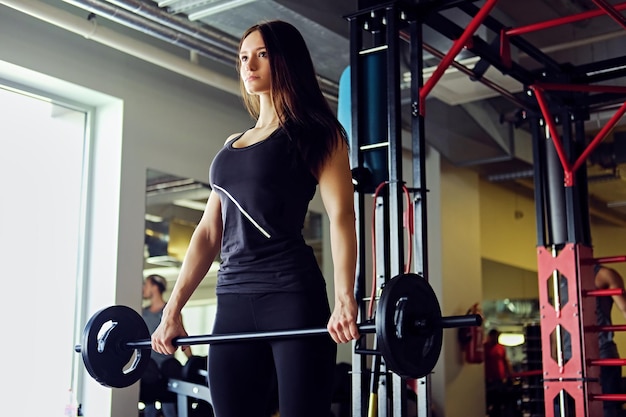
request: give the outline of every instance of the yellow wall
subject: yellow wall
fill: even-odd
[[[537,259],[536,248],[537,244],[535,207],[533,200],[523,196],[522,190],[514,187],[506,188],[481,180],[479,185],[480,195],[480,223],[481,245],[481,257],[494,261],[528,270],[537,270]]]
[[[480,250],[481,244],[479,215],[480,207],[478,175],[473,171],[453,168],[448,163],[441,163],[441,207],[442,265],[442,293],[439,300],[444,315],[463,315],[471,305],[480,301],[482,295]],[[446,417],[483,417],[485,413],[483,365],[464,365],[462,354],[457,341],[457,331],[449,329],[444,331],[444,346],[440,363],[443,362],[446,386],[444,403]]]
[[[482,258],[519,268],[532,271],[537,271],[537,263],[536,248],[537,244],[535,207],[533,199],[527,197],[525,192],[519,188],[494,184],[480,180],[479,184],[480,202],[480,229],[481,243],[480,254]],[[618,255],[626,255],[626,228],[592,221],[591,229],[594,258]],[[610,265],[626,277],[626,263],[618,263]]]
[[[168,254],[182,262],[186,253],[191,238],[196,226],[182,221],[174,220],[169,224],[169,235]]]
[[[537,299],[539,295],[537,271],[528,270],[510,266],[483,258],[482,263],[482,276],[483,300],[500,300],[508,298],[523,299]]]

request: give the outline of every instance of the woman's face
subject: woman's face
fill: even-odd
[[[240,75],[246,89],[249,94],[257,94],[269,93],[271,84],[271,77],[269,59],[263,39],[259,31],[254,31],[247,36],[242,42],[239,54],[240,64]]]

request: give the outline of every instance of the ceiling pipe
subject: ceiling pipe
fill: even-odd
[[[197,52],[230,67],[234,67],[236,61],[233,53],[224,51],[224,49],[219,48],[181,32],[167,27],[136,14],[102,1],[96,0],[62,0],[66,3],[103,17],[117,23],[144,33],[177,46]]]
[[[205,6],[203,10],[192,13],[188,15],[190,21],[194,21],[215,15],[215,14],[230,10],[237,7],[256,1],[257,0],[230,0],[223,2],[215,2]]]
[[[174,14],[168,13],[158,6],[149,4],[145,1],[141,0],[105,0],[110,3],[131,12],[180,32],[204,42],[211,44],[232,54],[233,59],[237,55],[239,41],[230,35],[204,25],[194,24],[190,24],[188,19]]]
[[[99,26],[96,21],[84,19],[37,0],[0,0],[0,4],[3,4],[13,9],[69,31],[132,56],[223,91],[240,96],[238,81],[231,77],[227,77],[171,54],[165,52],[161,49],[125,36],[104,27]]]
[[[131,28],[184,48],[195,51],[230,67],[233,69],[238,55],[239,40],[213,29],[209,29],[205,26],[191,23],[186,19],[170,14],[157,7],[152,7],[139,0],[105,0],[112,4],[108,4],[101,0],[62,0],[67,3],[96,14]],[[338,103],[338,83],[318,74],[317,78],[324,96],[333,103]]]

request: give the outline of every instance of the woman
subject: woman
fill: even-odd
[[[211,193],[204,213],[193,235],[177,281],[164,311],[161,324],[152,337],[153,350],[163,353],[173,353],[172,338],[187,335],[182,323],[181,311],[219,252],[221,261],[216,292],[218,303],[213,333],[252,332],[327,327],[330,336],[308,337],[274,341],[256,341],[210,346],[208,369],[213,405],[217,417],[266,416],[264,410],[271,399],[271,380],[277,378],[280,417],[328,416],[330,410],[332,381],[336,358],[336,343],[345,343],[359,337],[356,321],[357,309],[354,293],[356,246],[353,194],[346,135],[321,93],[308,49],[299,31],[287,22],[273,21],[250,27],[241,38],[237,65],[246,108],[256,121],[255,126],[242,133],[232,135],[214,158],[210,171]],[[329,307],[324,280],[311,249],[305,244],[301,231],[309,203],[318,186],[330,223],[335,295],[333,312]]]

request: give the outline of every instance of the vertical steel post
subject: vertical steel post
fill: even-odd
[[[358,54],[359,46],[362,42],[362,34],[359,19],[351,18],[349,22],[351,41],[350,57],[351,87],[350,91],[352,107],[357,106],[357,110],[351,112],[351,146],[350,151],[351,167],[363,167],[363,156],[359,148],[360,119],[362,112],[358,110],[359,102],[359,93],[358,88],[360,77]],[[355,191],[354,197],[356,220],[356,227],[358,251],[358,256],[355,281],[355,297],[357,301],[363,300],[366,290],[366,265],[365,224],[363,220],[365,216],[365,201],[363,193]],[[352,417],[363,417],[363,387],[367,387],[367,380],[365,372],[367,368],[366,356],[355,353],[361,339],[352,343],[353,350],[352,359]],[[359,321],[366,317],[366,310],[363,303],[359,303]],[[363,335],[362,340],[367,336]]]
[[[390,273],[388,279],[404,272],[404,252],[402,170],[402,153],[400,84],[399,23],[399,10],[396,3],[386,6],[385,12],[387,55],[387,105],[388,141],[389,197],[388,202],[389,214],[389,245],[390,255],[388,262]],[[392,402],[392,416],[400,417],[405,415],[407,394],[406,389],[406,380],[396,374],[391,374],[393,390],[391,394]]]
[[[426,160],[425,117],[419,110],[419,103],[420,91],[423,86],[423,32],[422,23],[415,18],[409,20],[409,35],[411,86],[411,110],[412,164],[413,186],[415,190],[415,196],[413,201],[414,243],[414,259],[413,270],[428,279],[427,205]],[[417,417],[431,417],[431,377],[428,375],[416,381],[417,407]]]

